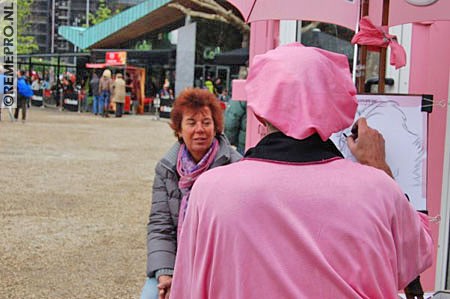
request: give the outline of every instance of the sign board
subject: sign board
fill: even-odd
[[[126,64],[126,59],[127,53],[126,51],[123,51],[119,52],[106,52],[105,61],[106,64],[113,64],[122,65]]]

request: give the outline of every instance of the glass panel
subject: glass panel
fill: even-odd
[[[223,87],[226,91],[227,94],[230,89],[230,83],[231,85],[230,78],[230,68],[228,67],[222,66],[218,66],[216,72],[216,79],[219,78],[220,78]]]
[[[324,49],[329,51],[346,55],[350,61],[353,59],[354,46],[350,42],[354,34],[354,31],[334,24],[315,22],[303,21],[301,28],[301,43],[307,46],[312,46]]]

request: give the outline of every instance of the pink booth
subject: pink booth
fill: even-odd
[[[277,1],[269,0],[227,0],[237,8],[251,25],[250,46],[250,66],[254,56],[263,53],[278,46],[279,40],[280,20],[301,20],[318,21],[340,25],[355,30],[360,18],[360,6],[368,3],[368,16],[375,25],[382,25],[383,5],[388,5],[388,26],[412,23],[412,37],[409,61],[410,73],[408,94],[432,94],[436,103],[430,116],[428,126],[427,194],[427,209],[431,217],[442,214],[441,208],[446,134],[447,106],[449,96],[450,74],[450,1],[446,0],[284,0]],[[438,248],[448,248],[448,244],[438,244],[440,229],[445,226],[435,222],[432,227],[433,237],[436,244],[436,263],[421,276],[422,283],[427,292],[443,288],[443,273],[447,265],[437,265],[438,261],[443,264],[448,258],[448,252],[443,260],[438,257]],[[246,148],[254,146],[260,139],[263,132],[252,112],[248,111]],[[234,80],[233,85],[233,100],[245,100],[246,96],[244,90],[245,80]]]

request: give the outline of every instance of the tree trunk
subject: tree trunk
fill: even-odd
[[[241,47],[244,48],[249,48],[249,40],[250,32],[242,32],[242,40]]]

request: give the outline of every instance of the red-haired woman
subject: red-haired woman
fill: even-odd
[[[182,92],[175,101],[171,115],[170,125],[178,141],[158,163],[155,169],[155,176],[153,185],[152,204],[148,226],[147,245],[147,281],[142,291],[141,299],[167,298],[170,290],[177,246],[177,237],[181,228],[188,204],[189,195],[191,188],[198,176],[209,169],[235,162],[241,159],[241,155],[233,149],[227,140],[222,134],[224,126],[223,111],[214,95],[208,91],[196,88],[190,88]]]

